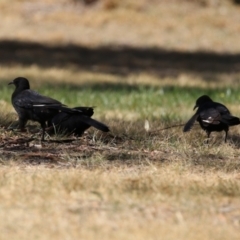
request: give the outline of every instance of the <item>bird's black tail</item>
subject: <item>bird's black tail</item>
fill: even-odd
[[[96,120],[86,116],[82,115],[80,119],[81,119],[81,121],[93,127],[95,127],[95,128],[104,132],[109,132],[110,130],[108,126]]]
[[[230,126],[232,126],[240,124],[240,119],[237,117],[233,116],[229,116],[229,118],[227,120],[227,124]]]

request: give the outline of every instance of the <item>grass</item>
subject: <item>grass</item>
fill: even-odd
[[[239,132],[238,127],[231,128],[228,144],[223,144],[223,134],[219,133],[212,134],[209,146],[204,143],[206,135],[196,126],[191,133],[183,134],[180,127],[151,133],[147,133],[144,128],[144,122],[147,118],[152,131],[178,123],[182,123],[193,114],[192,108],[197,94],[203,93],[205,88],[189,92],[189,88],[176,85],[171,87],[159,84],[145,85],[110,83],[102,82],[88,85],[82,77],[83,84],[60,83],[54,86],[44,81],[39,88],[40,92],[62,100],[66,92],[71,92],[71,96],[64,98],[66,104],[92,105],[91,102],[97,103],[96,118],[103,120],[111,127],[112,134],[101,134],[92,129],[82,138],[66,144],[48,143],[40,144],[38,135],[34,135],[37,139],[29,145],[8,142],[20,138],[19,133],[2,131],[2,142],[7,143],[1,150],[1,167],[0,192],[1,218],[5,219],[0,225],[2,238],[20,239],[47,239],[74,239],[80,237],[93,240],[100,235],[105,239],[157,239],[162,236],[167,239],[239,239],[239,196],[240,192],[239,177]],[[238,99],[237,89],[232,89],[231,94],[226,94],[229,88],[223,87],[216,90],[212,89],[208,90],[214,98],[225,101],[237,116],[237,107],[235,99]],[[7,98],[12,90],[9,86],[2,91],[6,93],[6,113],[13,111]],[[32,85],[38,87],[38,82],[33,79]],[[20,135],[26,138],[29,134]],[[78,98],[82,101],[74,103]]]
[[[101,167],[92,171],[87,168],[80,167],[67,169],[48,169],[42,166],[33,168],[29,167],[20,170],[15,166],[1,167],[1,216],[6,220],[0,224],[2,236],[9,236],[13,239],[29,239],[33,238],[42,239],[42,237],[55,239],[64,238],[74,239],[80,236],[89,239],[93,239],[99,234],[105,239],[121,239],[125,237],[129,239],[143,239],[150,238],[157,239],[159,235],[169,239],[190,239],[195,238],[200,240],[202,236],[207,239],[237,239],[239,224],[239,185],[237,173],[229,175],[221,172],[203,172],[184,167],[180,169],[179,164],[152,166],[125,166],[108,163],[104,163]]]
[[[239,59],[238,30],[239,8],[228,1],[180,1],[152,1],[150,5],[145,1],[99,1],[94,5],[86,6],[76,1],[52,1],[37,2],[17,1],[13,5],[4,0],[0,4],[2,11],[2,30],[0,34],[0,44],[7,39],[14,39],[2,48],[3,54],[0,63],[1,99],[0,140],[0,239],[94,239],[98,238],[107,239],[209,239],[239,239],[240,213],[239,151],[240,142],[238,126],[231,127],[228,142],[224,144],[224,133],[212,133],[209,144],[205,144],[206,134],[196,125],[191,132],[184,134],[181,126],[162,130],[169,126],[185,123],[192,115],[196,98],[203,94],[209,94],[214,100],[224,103],[234,115],[240,116],[239,101]],[[16,119],[16,114],[11,105],[10,96],[14,89],[6,84],[19,75],[29,78],[32,88],[43,94],[57,99],[70,106],[96,106],[94,117],[108,124],[112,131],[108,135],[91,129],[79,139],[71,138],[72,142],[64,143],[51,142],[41,143],[37,123],[28,123],[28,132],[22,133],[5,129]],[[47,136],[47,140],[64,140],[62,136]],[[78,58],[86,50],[91,57]],[[37,42],[44,45],[31,47],[31,42]],[[36,137],[33,141],[26,143],[30,136]],[[23,43],[20,48],[15,45],[19,40]],[[144,128],[147,119],[150,132]],[[67,47],[69,43],[74,45],[72,50]],[[46,48],[56,45],[58,49]],[[83,51],[76,46],[84,47]]]

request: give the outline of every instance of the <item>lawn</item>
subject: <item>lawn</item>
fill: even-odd
[[[240,239],[240,130],[238,126],[230,128],[228,142],[224,144],[224,133],[213,133],[207,145],[206,135],[197,124],[189,133],[182,133],[183,124],[194,114],[193,109],[196,99],[203,94],[208,94],[214,100],[225,104],[235,116],[240,116],[240,63],[239,33],[240,8],[229,1],[186,1],[128,1],[100,0],[90,5],[84,5],[82,1],[58,1],[54,0],[32,1],[19,0],[12,4],[8,1],[2,0],[0,4],[2,12],[0,40],[0,79],[1,83],[0,150],[0,239],[100,239],[148,239],[185,240]],[[37,123],[29,122],[26,133],[11,131],[7,128],[18,118],[11,104],[12,86],[6,84],[18,76],[28,77],[32,89],[57,99],[70,106],[95,106],[94,118],[108,124],[112,132],[103,133],[91,128],[80,138],[60,136],[46,136],[47,142],[40,142],[40,129]]]

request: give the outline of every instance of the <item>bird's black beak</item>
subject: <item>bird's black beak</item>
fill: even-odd
[[[199,106],[195,105],[193,109],[194,110]]]
[[[14,84],[13,80],[12,82],[9,82],[8,85]]]

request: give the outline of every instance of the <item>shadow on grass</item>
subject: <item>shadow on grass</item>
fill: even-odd
[[[24,42],[13,40],[2,40],[0,43],[0,64],[9,66],[14,65],[20,65],[27,66],[35,64],[41,67],[60,67],[73,66],[83,70],[88,70],[98,72],[110,73],[120,75],[125,75],[130,73],[137,73],[148,72],[160,76],[176,76],[183,72],[195,73],[200,75],[208,73],[227,73],[240,71],[240,54],[220,54],[212,52],[184,52],[167,50],[159,48],[143,48],[120,46],[113,46],[90,48],[79,45],[69,44],[71,45],[56,45],[52,46],[31,42]]]

